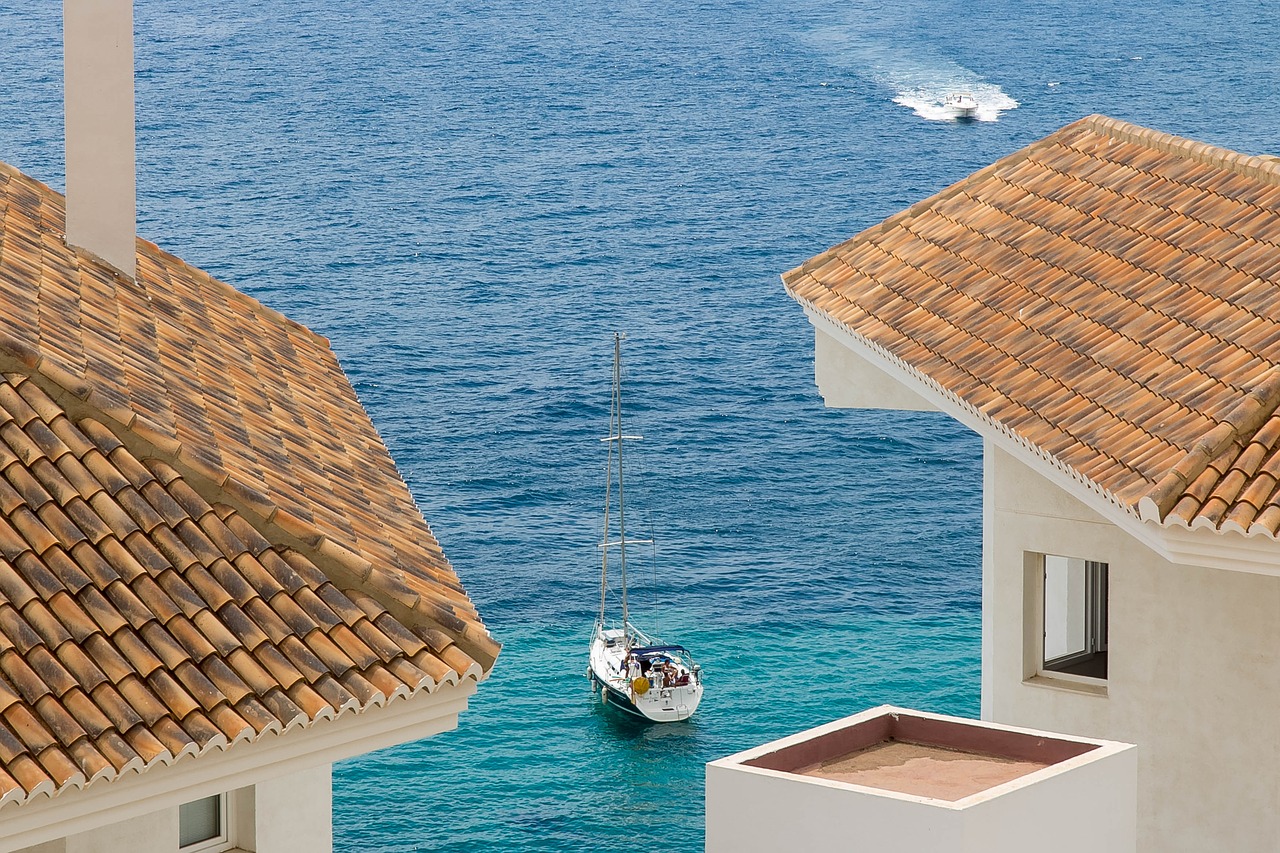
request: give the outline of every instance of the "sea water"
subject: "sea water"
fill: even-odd
[[[1253,153],[1280,153],[1279,19],[1259,3],[1133,3],[738,0],[680,2],[305,0],[136,0],[140,233],[327,336],[504,653],[453,732],[341,763],[334,770],[334,844],[339,851],[701,850],[704,762],[884,702],[972,716],[979,697],[981,444],[942,414],[826,410],[812,382],[812,328],[782,290],[778,273],[1075,119],[1096,111]],[[623,352],[628,431],[645,435],[628,453],[632,532],[656,545],[632,557],[633,611],[642,627],[692,648],[705,669],[707,696],[690,722],[642,726],[599,707],[583,674],[596,605],[612,331],[627,333]],[[0,7],[0,158],[62,187],[59,4],[33,1]],[[957,122],[940,107],[947,93],[969,90],[983,106],[977,121]]]

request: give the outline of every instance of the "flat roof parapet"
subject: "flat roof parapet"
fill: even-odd
[[[1035,849],[1044,853],[1084,849],[1106,853],[1132,853],[1136,844],[1136,752],[1132,745],[882,706],[707,764],[707,852],[751,853],[787,849],[862,849],[888,853],[997,853]],[[1080,813],[1085,819],[1064,821],[1062,816]]]
[[[830,779],[954,801],[1099,748],[1101,743],[978,725],[972,721],[887,708],[882,712],[846,725],[742,762],[747,766]]]

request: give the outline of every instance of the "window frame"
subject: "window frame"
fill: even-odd
[[[1068,664],[1085,660],[1099,653],[1107,653],[1109,644],[1110,566],[1107,561],[1083,557],[1073,557],[1047,552],[1024,552],[1024,683],[1040,686],[1053,687],[1105,697],[1111,673],[1109,666],[1105,677],[1081,675],[1050,668],[1051,664]],[[1085,621],[1086,649],[1082,652],[1070,653],[1046,660],[1047,560],[1050,556],[1083,562],[1086,570]]]
[[[233,849],[235,845],[233,834],[234,818],[233,820],[234,798],[231,792],[223,792],[189,801],[193,803],[214,798],[218,798],[219,832],[217,836],[177,847],[179,853],[219,853]],[[181,806],[179,806],[178,831],[181,842]]]

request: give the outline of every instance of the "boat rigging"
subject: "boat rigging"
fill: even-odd
[[[658,723],[688,719],[696,710],[703,694],[702,671],[684,646],[663,643],[645,634],[631,622],[627,588],[627,546],[652,544],[652,540],[627,539],[625,522],[626,514],[623,468],[624,441],[640,440],[641,436],[624,434],[622,422],[620,350],[622,335],[615,332],[611,411],[609,435],[600,440],[608,445],[603,537],[598,547],[601,554],[600,610],[591,639],[587,675],[603,703],[629,714]],[[609,554],[615,548],[617,552],[618,577],[621,596],[621,621],[614,623],[608,617]],[[613,533],[612,512],[616,504],[616,537]]]

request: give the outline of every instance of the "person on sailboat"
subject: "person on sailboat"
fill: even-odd
[[[663,683],[668,686],[674,685],[677,675],[677,670],[673,663],[669,661],[664,661],[661,666],[663,678]]]

